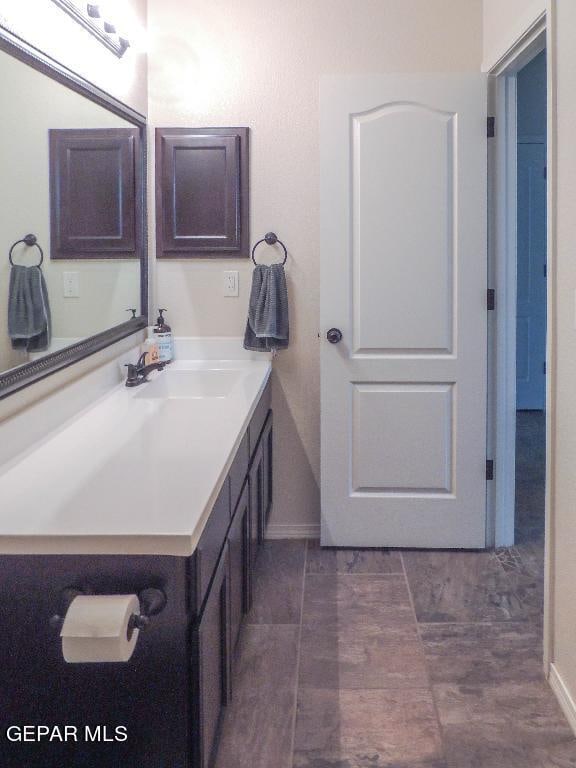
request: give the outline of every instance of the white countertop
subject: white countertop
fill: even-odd
[[[214,502],[224,482],[238,446],[271,373],[270,360],[176,360],[165,371],[151,376],[155,380],[132,389],[119,385],[24,454],[0,468],[0,554],[125,554],[190,555],[194,550]],[[167,372],[181,383],[181,371],[237,371],[226,395],[202,397],[164,397],[159,385]]]

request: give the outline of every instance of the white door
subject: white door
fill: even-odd
[[[517,251],[517,409],[543,410],[545,406],[546,316],[547,305],[546,272],[546,145],[542,142],[520,142],[518,146],[517,198],[518,202]]]
[[[487,201],[486,78],[480,75],[390,75],[323,78],[321,93],[321,239],[322,545],[335,546],[485,547],[486,482],[486,373]],[[332,327],[342,333],[331,333],[332,344],[325,336]]]

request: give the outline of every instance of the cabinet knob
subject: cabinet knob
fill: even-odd
[[[337,328],[332,328],[328,330],[326,336],[327,340],[332,344],[339,343],[342,339],[342,332]]]

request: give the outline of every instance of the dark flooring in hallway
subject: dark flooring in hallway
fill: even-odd
[[[536,513],[536,481],[530,474],[529,452],[535,453],[534,424],[519,423],[520,461],[527,460],[518,502],[533,505],[519,518],[522,531],[517,547],[493,552],[322,550],[315,542],[287,541],[267,542],[261,555],[254,605],[241,640],[232,701],[224,720],[216,768],[566,768],[576,765],[576,741],[542,672],[543,530]]]

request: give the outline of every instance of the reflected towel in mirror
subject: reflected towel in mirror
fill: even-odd
[[[51,329],[51,317],[46,283],[41,269],[37,266],[28,267],[19,265],[11,266],[9,289],[8,314],[8,331],[13,349],[22,349],[32,352],[42,351],[47,349],[50,343]]]

